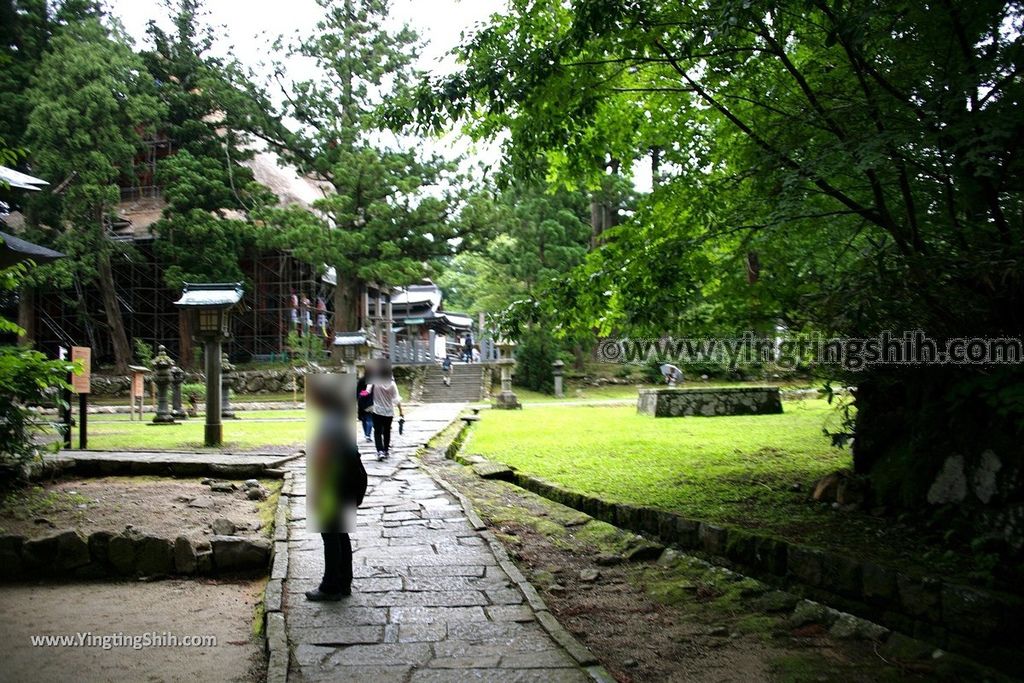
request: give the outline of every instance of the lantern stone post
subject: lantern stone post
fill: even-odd
[[[501,340],[498,344],[500,351],[500,356],[496,363],[500,369],[501,375],[501,391],[492,406],[496,409],[518,409],[522,407],[511,387],[512,371],[516,363],[511,351],[515,345],[511,340]]]
[[[152,421],[155,425],[168,424],[175,424],[175,420],[170,410],[168,396],[171,379],[171,369],[174,363],[167,354],[164,346],[160,345],[153,363],[155,369],[154,376],[154,381],[156,385],[157,397],[156,413]]]
[[[207,446],[216,447],[222,445],[222,408],[221,345],[223,340],[229,338],[228,326],[230,309],[241,301],[244,291],[240,283],[185,283],[181,297],[175,304],[191,312],[191,329],[197,340],[204,343],[205,351],[206,393],[206,412],[204,430],[204,441]]]
[[[561,398],[564,396],[563,378],[564,378],[564,362],[557,358],[552,364],[554,383],[554,393],[556,397]]]
[[[230,401],[233,383],[235,378],[235,366],[230,363],[226,354],[222,354],[221,363],[221,379],[222,383],[221,400],[221,417],[227,419],[238,419],[231,406]]]

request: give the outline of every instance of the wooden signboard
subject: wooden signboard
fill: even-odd
[[[71,348],[71,359],[73,362],[80,361],[82,368],[81,374],[72,374],[72,386],[74,391],[79,394],[91,394],[91,348],[75,346]]]
[[[131,394],[132,398],[144,398],[144,385],[145,375],[140,372],[134,372],[132,376]]]

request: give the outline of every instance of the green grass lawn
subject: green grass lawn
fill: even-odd
[[[763,531],[789,540],[842,549],[852,553],[866,552],[891,561],[929,564],[970,571],[969,562],[932,535],[857,511],[844,511],[807,500],[813,483],[824,474],[852,465],[851,451],[832,448],[821,430],[827,425],[835,426],[837,417],[824,400],[786,401],[782,415],[660,419],[636,414],[634,406],[550,406],[520,411],[483,411],[462,452],[479,454],[571,489],[613,501],[668,509],[694,519]]]
[[[657,419],[637,414],[634,407],[602,406],[551,406],[541,410],[497,412],[487,411],[468,443],[467,449],[581,491],[585,490],[611,500],[652,505],[702,519],[738,523],[750,515],[762,516],[766,508],[793,501],[792,484],[806,486],[816,478],[850,464],[850,452],[831,448],[821,430],[831,411],[823,400],[786,403],[783,415],[700,418]]]
[[[192,450],[203,449],[204,420],[202,416],[189,419],[178,425],[166,426],[151,425],[152,413],[142,422],[128,420],[128,415],[99,415],[89,416],[89,449],[108,450]],[[250,411],[239,413],[240,419],[223,421],[224,450],[258,450],[262,447],[298,447],[306,442],[306,429],[305,412],[300,410]],[[72,441],[77,445],[78,437],[76,428]]]

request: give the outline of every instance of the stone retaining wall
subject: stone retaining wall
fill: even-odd
[[[659,417],[710,416],[764,414],[783,413],[779,387],[761,386],[763,387],[688,388],[675,388],[641,389],[638,396],[637,413]]]
[[[31,539],[16,535],[0,535],[0,580],[7,581],[45,577],[88,579],[137,576],[154,577],[173,575],[212,575],[240,572],[266,572],[270,562],[271,540],[262,537],[216,536],[197,541],[181,535],[174,540],[142,534],[129,529],[122,533],[96,531],[86,536],[75,530],[66,530]]]

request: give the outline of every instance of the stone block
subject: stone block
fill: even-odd
[[[0,535],[0,579],[10,580],[20,577],[23,571],[22,550],[25,541],[24,537],[17,535],[6,535]]]
[[[861,597],[862,577],[862,571],[861,564],[857,561],[845,556],[825,552],[823,559],[822,588],[850,597],[857,598]]]
[[[725,545],[725,556],[730,559],[743,565],[752,566],[755,564],[756,551],[756,540],[754,536],[744,531],[736,529],[730,529],[728,532]]]
[[[198,561],[197,552],[190,539],[185,536],[179,536],[175,539],[174,546],[174,568],[177,573],[182,574],[190,575],[196,572]]]
[[[812,586],[818,587],[822,585],[823,569],[823,554],[819,551],[799,546],[789,546],[787,554],[787,570],[789,575],[802,582]]]
[[[699,529],[700,544],[704,551],[713,555],[724,556],[726,547],[728,533],[725,528],[707,523],[701,523]]]
[[[175,565],[174,548],[172,543],[167,539],[151,536],[144,536],[136,541],[135,572],[143,576],[160,576],[173,573]]]
[[[990,592],[964,586],[945,584],[941,591],[942,622],[949,630],[978,639],[990,639],[999,632],[1002,603]]]
[[[757,537],[755,541],[754,566],[777,576],[785,576],[787,569],[787,562],[788,546],[785,542],[767,537]]]
[[[777,387],[742,387],[714,388],[694,387],[692,388],[673,388],[643,389],[638,393],[637,413],[659,417],[715,416],[728,415],[775,414],[783,412],[781,396]]]
[[[896,598],[897,592],[895,571],[872,562],[863,562],[862,567],[862,595],[865,599],[878,603],[887,603]]]
[[[918,579],[901,574],[897,574],[897,587],[900,605],[905,613],[913,617],[922,618],[937,623],[941,618],[941,602],[940,585],[938,581],[931,579]]]
[[[271,542],[267,538],[246,538],[235,536],[212,536],[211,541],[213,556],[213,563],[218,571],[240,571],[266,568],[269,562]]]

